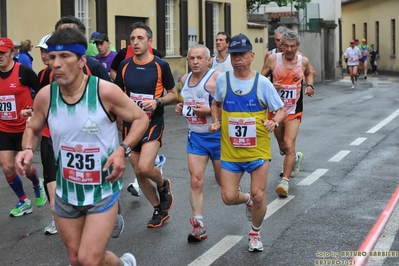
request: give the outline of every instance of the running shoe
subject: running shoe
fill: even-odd
[[[174,197],[172,193],[172,184],[170,180],[171,179],[164,179],[164,184],[162,187],[158,187],[158,193],[159,193],[161,209],[164,211],[168,211],[173,207],[174,201]]]
[[[152,219],[147,223],[147,227],[152,228],[156,228],[162,226],[164,222],[166,222],[170,217],[167,211],[160,210],[158,209],[154,209],[154,211]]]
[[[260,238],[259,234],[250,233],[248,238],[249,240],[248,248],[250,252],[259,251],[263,251],[263,244],[260,240]]]
[[[120,258],[120,259],[124,264],[124,266],[135,266],[137,265],[135,257],[130,253],[127,253],[123,254]]]
[[[352,84],[351,89],[354,89],[355,87],[355,85],[353,85]]]
[[[38,187],[34,187],[35,197],[35,203],[37,207],[41,207],[42,206],[47,202],[47,198],[44,191],[43,183],[43,179],[40,178],[40,183]]]
[[[114,229],[111,236],[113,238],[118,238],[121,234],[123,232],[124,226],[124,219],[122,215],[120,214],[118,214],[116,220],[116,221],[114,225]]]
[[[193,230],[188,236],[187,240],[190,242],[199,242],[207,238],[206,229],[206,227],[205,226],[201,226],[197,219],[193,217],[189,219],[191,224],[194,227]]]
[[[32,207],[31,201],[28,199],[24,200],[22,200],[17,203],[15,207],[15,208],[10,211],[10,217],[18,217],[24,215],[25,213],[28,214],[32,213],[33,210]]]
[[[44,234],[49,235],[53,235],[58,233],[58,231],[55,224],[54,217],[53,219],[49,225],[44,228]]]
[[[292,174],[292,177],[296,177],[299,174],[302,161],[303,161],[304,156],[302,152],[297,152],[296,155],[296,159],[294,167]]]
[[[155,166],[160,169],[161,175],[163,175],[163,169],[162,171],[163,165],[164,165],[166,161],[166,157],[165,156],[161,154],[162,155],[157,155],[157,157],[154,163]]]
[[[142,196],[141,195],[141,190],[137,182],[137,179],[135,179],[135,182],[129,184],[127,188],[127,191],[131,193],[131,195],[138,197]]]
[[[288,195],[289,185],[287,181],[283,180],[282,179],[276,189],[276,193],[280,196],[278,197],[288,197]]]

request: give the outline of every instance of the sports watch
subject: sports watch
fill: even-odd
[[[122,146],[124,148],[125,152],[125,157],[129,157],[131,154],[131,148],[125,144],[123,143],[121,143],[120,146]]]

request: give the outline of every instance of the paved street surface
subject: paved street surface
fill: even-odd
[[[286,199],[278,199],[275,189],[279,180],[282,158],[279,154],[274,136],[272,136],[273,158],[270,169],[267,191],[268,213],[261,231],[264,248],[262,253],[249,253],[247,246],[247,236],[251,223],[245,219],[245,206],[227,206],[223,204],[210,164],[206,172],[204,222],[207,227],[208,239],[196,244],[188,244],[186,239],[192,228],[189,222],[191,211],[189,203],[189,177],[185,150],[187,129],[187,122],[181,117],[174,116],[174,106],[166,107],[164,142],[161,152],[168,158],[163,170],[165,176],[172,179],[175,204],[170,212],[171,218],[162,228],[149,229],[145,226],[152,215],[152,208],[146,199],[133,197],[124,188],[121,195],[122,212],[126,222],[123,234],[117,239],[110,239],[109,248],[119,256],[126,252],[132,252],[136,257],[139,265],[151,266],[210,265],[216,266],[239,265],[286,265],[291,266],[320,265],[320,259],[337,260],[348,263],[352,256],[343,257],[345,251],[356,251],[382,212],[398,185],[399,156],[399,77],[380,76],[370,77],[366,80],[360,78],[358,88],[352,90],[348,76],[341,80],[315,85],[316,93],[313,98],[305,97],[304,106],[305,111],[297,141],[297,150],[303,152],[304,158],[300,174],[290,181],[290,196]],[[41,208],[34,207],[33,214],[15,218],[9,217],[9,212],[18,201],[7,184],[1,171],[0,193],[2,197],[0,208],[1,237],[0,242],[0,265],[68,265],[66,252],[58,236],[43,235],[43,230],[52,220],[48,204]],[[399,214],[397,209],[376,247],[380,251],[399,251]],[[399,265],[399,257],[378,257],[367,265]],[[134,179],[130,164],[124,178],[124,187]],[[33,190],[29,181],[25,179],[24,184],[29,197],[33,200]],[[244,174],[241,184],[244,191],[249,189],[248,175]],[[41,171],[39,155],[36,151],[35,166]]]

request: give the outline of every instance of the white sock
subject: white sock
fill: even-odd
[[[198,216],[194,216],[194,217],[199,223],[202,228],[204,226],[203,221],[203,216],[201,215],[196,215]]]

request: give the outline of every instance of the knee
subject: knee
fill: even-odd
[[[221,195],[223,202],[227,205],[235,205],[235,204],[237,200],[239,195],[237,189],[236,193],[232,193],[227,191],[223,191],[223,188],[221,194]]]
[[[11,177],[16,173],[15,168],[15,166],[10,164],[4,164],[2,165],[3,171],[6,177]]]
[[[154,169],[154,165],[152,164],[147,164],[149,165],[144,164],[140,164],[137,171],[135,171],[136,176],[142,176],[147,177],[151,176]]]
[[[94,254],[89,254],[85,253],[81,255],[81,253],[79,253],[78,260],[78,264],[76,265],[89,266],[102,265],[101,263],[102,257]]]
[[[264,190],[259,190],[252,193],[251,191],[251,198],[254,205],[260,205],[264,203],[266,198],[266,194]]]
[[[204,182],[203,177],[202,177],[195,175],[191,175],[191,188],[194,190],[199,191],[197,190],[202,190],[203,188]]]
[[[285,140],[284,142],[285,152],[287,153],[294,152],[295,150],[295,142],[292,140]]]

